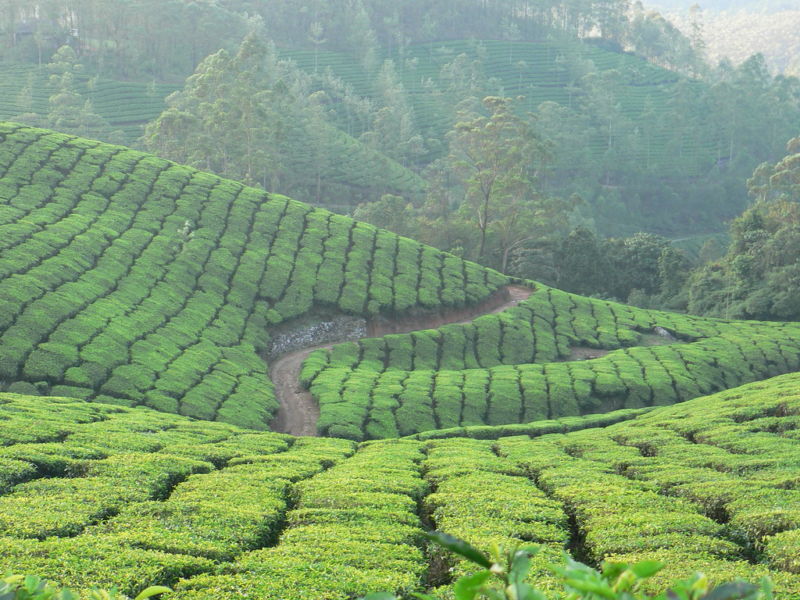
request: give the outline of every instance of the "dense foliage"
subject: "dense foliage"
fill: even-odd
[[[776,159],[787,129],[797,122],[800,106],[797,79],[770,76],[766,65],[754,58],[735,68],[705,69],[691,41],[660,15],[624,0],[536,2],[457,0],[395,4],[377,0],[262,3],[239,0],[212,3],[99,0],[13,2],[0,5],[0,54],[7,62],[44,65],[64,43],[91,75],[54,87],[43,82],[48,69],[14,71],[12,110],[0,116],[107,140],[132,142],[144,121],[163,114],[150,127],[147,146],[159,155],[345,212],[391,193],[414,205],[413,237],[474,259],[483,253],[469,251],[458,216],[467,211],[464,186],[443,176],[449,143],[445,136],[466,106],[476,106],[485,96],[522,96],[519,110],[537,113],[536,131],[552,143],[552,163],[539,180],[545,197],[581,197],[585,202],[575,219],[606,234],[627,235],[643,230],[678,236],[719,230],[719,222],[742,211],[746,199],[739,182],[761,161]],[[124,119],[106,108],[103,87],[123,95],[133,117]],[[155,81],[177,82],[193,72],[184,89],[162,110],[167,87]],[[499,239],[486,264],[503,268],[509,246]],[[69,99],[69,120],[50,113],[48,98]]]
[[[166,98],[167,109],[147,127],[145,144],[148,149],[166,158],[271,190],[290,192],[293,196],[326,204],[372,198],[386,192],[415,196],[423,192],[426,184],[419,176],[371,146],[349,135],[330,122],[325,105],[331,100],[322,92],[316,93],[311,77],[277,54],[277,50],[255,35],[249,35],[234,56],[222,50],[206,58],[187,81],[184,89]]]
[[[174,86],[167,84],[116,81],[88,73],[84,65],[70,46],[63,46],[50,57],[48,63],[40,67],[28,65],[0,65],[0,119],[24,122],[28,124],[117,143],[133,144],[143,133],[144,123],[156,117],[164,108],[164,97],[174,90]]]
[[[460,577],[454,583],[453,590],[456,600],[546,600],[547,595],[526,582],[531,566],[531,558],[539,552],[539,546],[518,544],[508,548],[492,545],[488,555],[464,541],[442,532],[433,532],[425,535],[429,540],[462,557],[482,569],[478,572]],[[640,591],[646,581],[665,566],[658,561],[643,561],[633,564],[604,562],[601,569],[596,569],[567,557],[565,565],[551,565],[551,569],[563,580],[564,591],[569,600],[645,600],[654,596]],[[768,577],[756,585],[739,581],[725,583],[713,588],[705,576],[699,573],[689,579],[670,585],[668,591],[659,593],[656,600],[771,600],[772,584]],[[372,593],[360,600],[399,600],[390,594]],[[417,600],[436,600],[434,596],[426,594],[413,594]]]
[[[788,155],[775,164],[764,163],[757,168],[747,185],[755,203],[730,224],[731,242],[726,256],[705,266],[694,273],[688,287],[689,295],[688,309],[694,313],[735,318],[800,320],[800,297],[798,291],[800,284],[800,138],[795,138],[788,143]]]
[[[258,62],[265,75],[253,68],[241,69],[240,60],[216,55],[203,62],[168,111],[151,127],[150,148],[171,159],[197,161],[227,176],[244,177],[252,161],[259,167],[252,180],[292,196],[338,206],[378,201],[382,192],[398,193],[414,206],[410,235],[448,250],[466,246],[469,236],[458,232],[459,210],[467,211],[468,186],[447,175],[456,168],[451,160],[453,131],[467,107],[481,117],[480,100],[487,96],[520,95],[517,111],[535,114],[533,129],[550,144],[552,160],[538,178],[545,196],[582,197],[581,219],[605,233],[629,234],[642,229],[668,234],[718,230],[720,218],[730,218],[743,209],[746,197],[740,183],[760,161],[777,158],[786,133],[800,114],[799,88],[795,79],[771,78],[764,64],[754,59],[734,69],[722,69],[702,81],[656,67],[640,58],[585,42],[557,38],[460,41],[408,44],[401,58],[381,47],[372,66],[362,64],[351,54],[325,46],[293,50],[277,47],[277,57]],[[236,132],[247,124],[238,115],[260,109],[266,134],[251,139],[244,130],[221,148],[212,133],[215,111],[225,104],[234,116],[219,121]],[[377,163],[390,174],[369,176],[359,168],[356,142],[387,157]],[[419,186],[398,170],[391,160],[423,175],[429,185],[426,202],[421,202]],[[344,153],[337,132],[354,140]],[[292,162],[312,164],[300,172],[289,168]],[[227,155],[241,157],[239,161],[224,161]],[[383,227],[390,222],[369,219]],[[224,103],[211,99],[225,95]]]
[[[311,2],[296,0],[274,3],[234,0],[202,4],[185,0],[83,0],[74,3],[63,0],[9,1],[0,6],[0,32],[2,43],[0,57],[40,62],[66,40],[87,54],[97,66],[127,78],[136,75],[161,78],[190,71],[204,57],[239,40],[244,29],[255,19],[263,22],[270,36],[284,46],[316,47],[349,52],[369,64],[384,47],[392,54],[402,56],[408,44],[458,38],[509,38],[543,36],[555,30],[574,36],[596,36],[629,46],[673,65],[691,58],[691,50],[677,30],[661,27],[657,20],[641,14],[630,17],[626,0],[585,0],[567,3],[562,0],[548,0],[522,6],[513,0],[505,0],[489,4],[476,0],[442,0],[434,4],[419,0],[398,5],[384,0],[315,0]],[[676,47],[668,54],[660,47],[667,42]]]
[[[668,565],[641,588],[650,594],[701,570],[711,585],[741,577],[753,583],[769,573],[775,582],[777,599],[800,598],[797,533],[797,469],[798,375],[787,376],[650,412],[611,426],[530,438],[524,434],[508,438],[500,427],[496,441],[462,439],[370,442],[357,447],[344,440],[300,438],[241,430],[227,424],[198,422],[141,408],[132,409],[61,399],[1,395],[0,414],[4,424],[0,444],[2,563],[16,572],[32,572],[74,589],[117,585],[123,593],[134,595],[148,582],[177,588],[176,598],[344,598],[378,590],[402,593],[428,590],[445,599],[453,578],[473,572],[471,565],[425,543],[422,524],[448,531],[479,547],[537,542],[543,549],[532,559],[528,583],[557,596],[562,584],[550,568],[567,548],[574,558],[590,563],[658,561]]]
[[[36,576],[8,575],[0,579],[0,596],[5,600],[79,600],[79,595],[68,589],[58,589]],[[112,588],[112,590],[104,590],[94,589],[83,595],[86,600],[131,600],[126,596],[120,594],[117,590]],[[138,594],[134,600],[144,600],[171,591],[170,589],[163,586],[152,586]]]

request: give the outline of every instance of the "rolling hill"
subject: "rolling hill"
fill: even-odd
[[[320,598],[343,600],[374,589],[405,593],[444,585],[467,567],[426,547],[420,533],[435,526],[483,546],[516,540],[543,544],[532,575],[537,586],[555,591],[557,584],[544,564],[559,560],[564,549],[593,564],[607,558],[664,560],[669,566],[654,586],[701,569],[715,581],[772,575],[780,598],[800,598],[797,426],[800,376],[794,374],[736,387],[800,368],[800,324],[720,321],[648,310],[568,294],[532,281],[512,281],[493,271],[338,215],[128,149],[12,124],[0,125],[0,378],[0,567],[35,574],[78,589],[99,585],[134,594],[151,583],[174,586],[176,598]],[[295,437],[266,430],[279,408],[267,370],[282,355],[323,345],[303,362],[300,378],[320,402],[319,432],[329,437]]]
[[[453,307],[482,300],[507,281],[503,276],[353,220],[127,149],[8,124],[0,134],[1,253],[0,379],[8,391],[69,396],[127,405],[143,404],[166,411],[265,429],[277,407],[261,354],[269,348],[269,328],[306,314],[314,307],[363,316],[405,311],[413,307]]]
[[[669,106],[686,98],[688,93],[681,85],[689,85],[691,91],[687,96],[698,95],[705,85],[695,81],[685,82],[678,74],[650,63],[641,57],[573,39],[558,39],[536,42],[489,40],[452,40],[410,45],[398,67],[398,74],[414,111],[414,121],[427,136],[441,139],[450,127],[455,114],[430,92],[430,83],[434,83],[445,97],[450,93],[449,87],[470,84],[472,94],[522,96],[519,109],[534,112],[542,102],[554,102],[576,110],[586,99],[586,89],[581,87],[580,79],[589,68],[611,75],[612,79],[605,83],[607,98],[635,126],[641,137],[636,144],[619,151],[635,153],[633,159],[644,164],[658,165],[663,177],[678,177],[705,175],[717,162],[717,140],[710,128],[688,133],[679,152],[674,151],[669,130],[659,126],[653,116],[665,112]],[[283,49],[280,55],[293,60],[308,73],[328,69],[364,97],[378,97],[372,76],[353,56],[335,52]],[[590,153],[601,154],[609,149],[609,140],[599,133],[582,141]],[[464,72],[455,72],[453,64],[460,64]]]
[[[125,406],[137,406],[264,430],[274,420],[280,404],[268,375],[268,364],[288,351],[362,338],[311,354],[298,375],[320,404],[319,433],[356,440],[404,436],[442,428],[511,424],[673,403],[798,369],[800,365],[800,325],[788,323],[729,322],[640,309],[568,294],[533,282],[523,282],[526,298],[507,311],[479,316],[483,305],[502,299],[512,281],[498,273],[368,225],[128,149],[10,124],[0,130],[0,378],[5,392],[70,397]]]

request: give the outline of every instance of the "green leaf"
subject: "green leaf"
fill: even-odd
[[[138,595],[136,596],[134,600],[145,600],[159,594],[169,593],[172,591],[170,588],[162,586],[151,586],[144,590]]]
[[[481,588],[488,580],[491,576],[491,571],[480,571],[480,572],[462,577],[457,580],[454,586],[454,591],[456,600],[473,600],[477,595]]]
[[[385,592],[374,592],[366,595],[360,600],[397,600],[397,597],[393,594]]]
[[[40,591],[45,587],[45,583],[40,577],[29,575],[25,577],[23,585],[23,589],[27,592],[31,594],[35,592]]]
[[[636,577],[640,579],[646,579],[652,576],[661,570],[665,566],[664,563],[657,561],[641,561],[631,566],[629,571],[633,572]]]
[[[423,535],[428,539],[450,551],[455,553],[487,569],[491,568],[492,564],[484,554],[466,542],[442,532],[434,531]]]
[[[513,595],[508,596],[519,600],[547,600],[545,595],[528,584],[522,582],[518,582],[509,586],[509,589],[513,590]]]
[[[702,600],[741,600],[749,598],[755,598],[757,593],[760,589],[758,586],[744,582],[734,582],[721,585],[715,588],[705,595]]]
[[[509,572],[509,581],[514,582],[522,582],[525,578],[530,568],[530,558],[527,552],[523,551],[517,551],[513,558]]]
[[[573,579],[570,579],[565,582],[568,587],[581,592],[590,592],[611,600],[616,600],[617,594],[605,582],[589,581],[581,581]]]
[[[608,581],[614,581],[618,579],[620,575],[628,569],[628,563],[607,562],[603,562],[602,567],[602,574]]]

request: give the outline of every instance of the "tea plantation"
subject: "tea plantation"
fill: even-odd
[[[362,443],[327,438],[294,438],[154,412],[65,399],[0,394],[0,531],[2,564],[16,572],[36,573],[73,588],[116,585],[131,595],[152,583],[176,587],[174,598],[352,598],[371,589],[404,592],[444,586],[467,566],[425,545],[420,533],[434,526],[480,545],[518,540],[543,544],[545,550],[534,559],[533,584],[557,592],[556,580],[543,564],[558,561],[564,549],[583,561],[658,559],[669,566],[649,584],[655,587],[702,569],[714,582],[740,577],[753,581],[768,572],[776,583],[777,598],[800,598],[800,493],[795,489],[800,475],[797,428],[800,423],[800,376],[791,374],[669,407],[660,407],[611,426],[534,437],[523,435],[494,439],[392,440]]]
[[[495,297],[511,280],[488,269],[365,224],[128,149],[6,123],[0,132],[0,570],[36,574],[76,589],[116,586],[130,596],[150,585],[168,585],[179,599],[233,598],[347,600],[369,591],[431,591],[442,598],[466,565],[429,546],[421,534],[436,527],[483,547],[514,540],[543,544],[532,571],[535,585],[558,594],[560,586],[545,564],[559,562],[563,550],[595,566],[605,559],[664,561],[670,566],[648,584],[657,588],[700,569],[715,581],[772,575],[778,598],[800,598],[800,444],[800,374],[776,375],[800,370],[800,324],[713,320],[648,310],[576,296],[529,281],[530,296],[507,310],[429,330],[361,339],[314,352],[305,360],[300,378],[320,404],[319,437],[298,438],[266,431],[277,407],[266,359],[272,338],[321,315],[355,315],[370,324],[453,315]]]
[[[321,405],[320,432],[357,439],[403,436],[451,427],[450,435],[463,435],[464,427],[521,423],[561,417],[670,404],[800,368],[800,324],[754,322],[729,322],[648,310],[577,296],[538,284],[530,298],[501,313],[481,316],[471,323],[445,325],[439,329],[367,339],[315,352],[306,362],[301,376]],[[677,337],[671,342],[649,333],[659,327]],[[591,360],[573,361],[573,348],[580,346]]]
[[[90,80],[87,75],[76,77],[76,90],[91,101],[95,110],[108,121],[113,129],[123,132],[127,143],[133,143],[144,133],[144,123],[153,119],[164,109],[164,98],[175,90],[176,85],[116,81],[104,78]],[[56,91],[48,84],[49,74],[46,69],[19,64],[9,65],[0,65],[0,119],[10,119],[25,113],[47,114],[49,107],[48,98]]]
[[[485,80],[485,94],[501,91],[503,95],[524,98],[520,106],[533,112],[542,102],[554,102],[564,106],[574,106],[584,92],[575,89],[581,74],[579,63],[593,65],[600,73],[613,74],[613,92],[622,114],[645,130],[653,129],[652,115],[669,109],[670,105],[687,95],[679,85],[680,77],[670,70],[658,67],[640,57],[628,53],[612,51],[593,44],[573,40],[560,39],[534,42],[499,40],[446,40],[408,45],[399,75],[414,110],[415,119],[420,129],[442,135],[450,126],[449,118],[427,89],[432,81],[446,91],[463,73],[452,75],[450,65],[460,57],[473,69],[468,76]],[[634,152],[640,162],[656,161],[664,172],[695,176],[705,174],[717,158],[713,140],[718,133],[707,122],[699,124],[704,132],[685,136],[681,153],[674,152],[666,130],[652,130],[652,148],[626,148],[625,152]],[[352,57],[342,53],[305,49],[282,51],[282,55],[295,61],[302,68],[310,72],[328,68],[360,94],[369,97],[376,93],[371,75]],[[602,154],[607,148],[607,140],[590,136],[583,140],[592,153]],[[688,84],[694,92],[699,92],[703,84],[693,81]]]
[[[269,344],[268,328],[323,306],[356,315],[401,312],[413,307],[454,307],[483,300],[507,281],[503,276],[412,241],[282,197],[274,196],[131,150],[21,126],[3,125],[0,131],[0,377],[7,391],[67,396],[131,406],[143,404],[159,410],[264,429],[277,407],[261,354]]]

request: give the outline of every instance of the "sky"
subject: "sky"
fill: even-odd
[[[717,10],[737,10],[744,9],[748,10],[761,11],[765,9],[772,11],[779,10],[800,10],[800,0],[647,0],[643,3],[647,5],[666,10],[676,10],[687,9],[697,3],[702,9]]]

